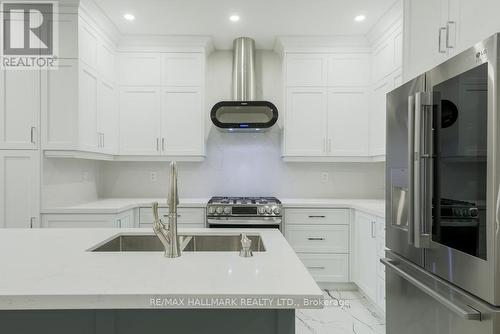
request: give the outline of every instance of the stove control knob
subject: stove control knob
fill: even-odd
[[[230,214],[231,212],[231,208],[229,207],[225,207],[224,210],[225,215],[226,214]]]
[[[271,214],[272,212],[271,208],[269,207],[267,207],[265,208],[266,214]]]
[[[258,209],[258,213],[261,214],[265,214],[265,208],[263,207],[259,207]]]
[[[223,212],[223,208],[221,207],[217,207],[216,210],[217,215],[218,214],[222,214]]]
[[[273,210],[273,212],[275,215],[279,215],[280,213],[280,208],[279,207],[275,207]]]
[[[209,215],[210,214],[214,214],[216,210],[215,209],[214,207],[209,207],[208,210]]]

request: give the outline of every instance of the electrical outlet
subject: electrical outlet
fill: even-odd
[[[150,182],[157,182],[157,172],[150,172]]]
[[[328,183],[329,179],[329,173],[327,172],[322,172],[321,175],[321,183]]]

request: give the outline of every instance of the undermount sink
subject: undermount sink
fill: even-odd
[[[241,235],[180,235],[181,249],[184,252],[239,252],[241,248]],[[118,235],[112,239],[91,249],[92,252],[145,252],[164,251],[163,246],[156,235]],[[253,252],[264,252],[265,250],[261,237],[258,235],[246,235],[252,241],[251,248]]]

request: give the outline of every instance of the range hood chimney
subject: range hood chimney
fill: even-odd
[[[266,101],[256,101],[255,76],[255,43],[253,39],[245,37],[234,39],[233,46],[233,71],[232,75],[233,95],[233,101],[223,101],[215,104],[211,111],[211,118],[213,123],[219,130],[229,132],[260,132],[265,131],[272,127],[276,122],[278,118],[278,111],[276,107],[273,103]]]

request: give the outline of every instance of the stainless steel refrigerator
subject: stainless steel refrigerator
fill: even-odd
[[[381,261],[386,265],[386,300],[387,334],[467,334],[500,333],[500,239],[499,230],[500,138],[499,35],[494,35],[389,93],[387,97],[386,222],[387,257]]]

